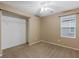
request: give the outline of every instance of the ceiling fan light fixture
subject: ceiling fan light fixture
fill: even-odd
[[[40,10],[40,13],[44,12],[53,11],[53,9],[51,8],[46,7],[42,7]]]

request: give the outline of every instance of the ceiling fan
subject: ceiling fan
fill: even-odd
[[[36,12],[35,16],[41,16],[39,17],[52,14],[54,10],[50,7],[52,4],[52,2],[45,1],[41,1],[43,2],[40,2],[38,10]]]

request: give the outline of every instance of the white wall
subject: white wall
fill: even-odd
[[[1,34],[2,38],[2,49],[11,48],[9,47],[14,47],[14,46],[26,43],[26,35],[27,37],[26,32],[26,23],[25,19],[14,17],[3,15],[2,19],[3,17],[2,22],[2,30],[1,28],[2,36]]]

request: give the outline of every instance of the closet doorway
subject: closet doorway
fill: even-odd
[[[10,48],[18,45],[25,44],[27,41],[27,23],[26,19],[22,18],[19,16],[17,16],[7,12],[3,12],[1,23],[1,30],[2,40],[1,38],[2,42],[2,46],[1,44],[2,47],[0,48],[5,49]]]

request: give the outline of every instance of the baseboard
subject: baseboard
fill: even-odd
[[[29,42],[29,45],[32,45],[40,42],[42,41],[36,41],[38,42],[34,42],[30,44]]]
[[[77,48],[75,48],[63,45],[59,44],[53,43],[43,40],[40,41],[43,42],[55,45],[63,47],[70,49],[72,49],[78,51],[79,51],[79,49]]]

